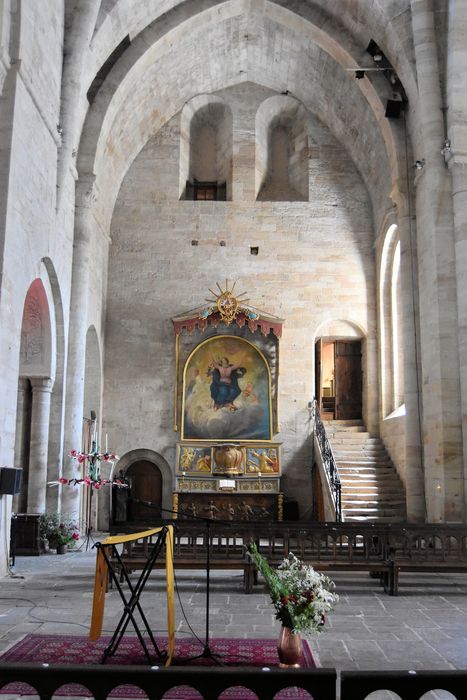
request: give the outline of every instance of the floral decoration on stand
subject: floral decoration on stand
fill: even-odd
[[[249,549],[249,555],[264,578],[268,591],[276,611],[276,617],[282,625],[296,633],[318,631],[322,631],[326,620],[325,615],[330,612],[338,601],[338,595],[330,591],[336,586],[327,576],[314,570],[311,565],[307,565],[290,552],[275,571],[268,562],[259,552],[255,543],[251,543]]]
[[[69,478],[61,477],[55,481],[49,482],[49,485],[72,485],[70,486],[82,485],[89,486],[97,490],[103,486],[109,484],[125,488],[129,486],[128,482],[123,478],[105,478],[101,476],[101,463],[109,463],[112,467],[118,456],[113,452],[108,451],[107,446],[105,452],[100,452],[98,447],[96,441],[92,441],[91,452],[83,452],[71,449],[70,456],[83,466],[84,475],[80,478]]]

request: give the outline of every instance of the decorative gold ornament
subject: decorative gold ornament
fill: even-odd
[[[216,284],[219,290],[219,294],[210,289],[209,290],[214,298],[205,300],[211,303],[215,301],[216,309],[219,313],[221,319],[226,325],[230,325],[236,318],[239,312],[246,310],[240,304],[246,304],[250,299],[240,299],[248,293],[244,292],[235,297],[233,293],[236,283],[235,281],[230,291],[227,278],[225,284],[225,290],[217,282]]]

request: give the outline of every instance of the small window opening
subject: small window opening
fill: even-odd
[[[203,201],[226,201],[226,183],[206,182],[194,180],[194,182],[187,181],[186,186],[186,200]]]

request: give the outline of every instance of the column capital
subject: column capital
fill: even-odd
[[[28,390],[30,385],[29,378],[26,376],[19,376],[18,383],[18,391],[20,391],[24,392]]]
[[[49,377],[35,377],[29,378],[32,388],[33,392],[51,392],[53,388],[54,380]]]
[[[449,151],[447,148],[444,153],[445,161],[451,171],[455,166],[462,166],[464,169],[467,165],[467,149],[454,149],[451,147],[449,147]]]

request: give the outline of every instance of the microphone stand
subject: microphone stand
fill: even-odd
[[[191,661],[199,659],[209,659],[215,664],[219,666],[223,665],[219,659],[219,655],[214,654],[211,649],[209,644],[210,630],[210,559],[211,539],[210,530],[212,522],[215,522],[231,526],[230,521],[217,520],[196,516],[190,516],[194,520],[204,522],[206,529],[205,538],[206,536],[206,593],[205,604],[206,608],[205,615],[205,636],[203,649],[200,654],[184,659],[184,661]],[[175,514],[178,518],[181,514],[187,521],[188,518],[176,511],[160,508],[160,511]]]

